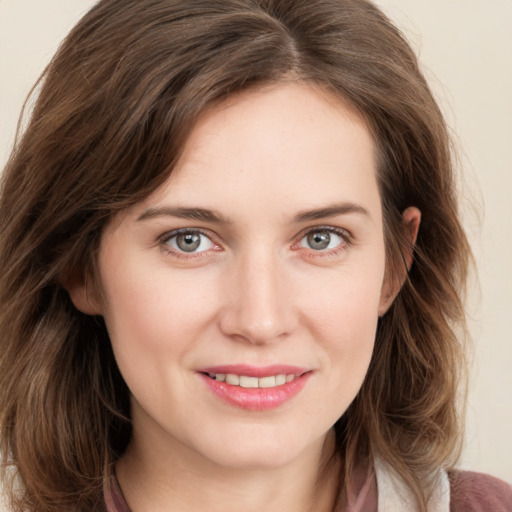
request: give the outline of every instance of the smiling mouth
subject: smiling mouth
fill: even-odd
[[[232,364],[202,368],[197,371],[209,390],[216,396],[226,403],[237,408],[252,411],[264,411],[278,408],[299,394],[314,373],[311,368],[279,364],[259,367],[243,364]]]
[[[261,377],[257,377],[244,375],[239,375],[230,373],[226,374],[220,373],[213,374],[207,373],[206,375],[210,378],[217,381],[225,383],[232,386],[238,386],[244,388],[272,388],[280,386],[293,381],[297,376],[294,374],[280,374]]]

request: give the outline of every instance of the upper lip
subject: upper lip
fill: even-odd
[[[283,374],[287,375],[294,374],[296,377],[304,374],[311,370],[307,368],[297,366],[280,364],[275,364],[267,366],[255,366],[243,364],[230,364],[228,365],[223,365],[206,367],[198,369],[197,372],[211,375],[220,374],[232,374],[253,377],[259,377],[257,378]]]

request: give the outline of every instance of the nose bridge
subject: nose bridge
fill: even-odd
[[[261,344],[279,340],[286,334],[290,334],[294,327],[294,318],[292,301],[287,284],[287,277],[279,258],[275,251],[269,246],[261,245],[256,249],[248,252],[241,256],[236,265],[236,269],[233,276],[231,298],[225,312],[224,329],[229,334],[241,336],[253,343]]]

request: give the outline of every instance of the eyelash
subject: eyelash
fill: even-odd
[[[302,232],[299,236],[297,242],[294,243],[292,247],[299,246],[300,242],[306,237],[311,234],[321,232],[326,232],[330,234],[334,234],[341,239],[341,243],[336,247],[329,250],[320,250],[316,251],[313,249],[309,249],[309,257],[314,258],[336,256],[348,249],[353,243],[353,239],[351,234],[347,230],[330,226],[315,226]]]
[[[195,258],[206,257],[211,249],[195,253],[187,253],[184,251],[175,250],[169,246],[169,242],[180,235],[185,234],[200,234],[210,240],[213,245],[213,250],[217,251],[221,250],[219,245],[214,242],[211,233],[210,233],[199,228],[183,228],[163,234],[159,239],[159,244],[162,250],[168,254],[179,259],[189,260]]]
[[[159,244],[162,250],[168,254],[179,259],[188,260],[207,256],[211,250],[216,251],[222,250],[219,244],[216,243],[210,233],[199,228],[182,228],[163,234],[159,239]],[[292,250],[298,250],[302,247],[299,245],[304,238],[313,233],[325,232],[338,236],[342,241],[338,246],[330,250],[319,250],[309,249],[309,256],[314,258],[334,256],[338,255],[349,248],[353,243],[351,234],[346,230],[329,226],[315,226],[302,232],[297,239],[292,245]],[[193,252],[187,253],[184,251],[175,250],[169,246],[169,242],[182,234],[198,234],[207,238],[213,246],[213,248],[198,252]]]

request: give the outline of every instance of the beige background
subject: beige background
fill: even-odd
[[[461,463],[463,467],[489,472],[512,482],[512,160],[512,0],[383,0],[378,2],[403,29],[419,53],[426,73],[441,103],[460,146],[466,185],[463,194],[467,228],[476,255],[481,285],[473,289],[468,307],[475,346],[470,384],[467,439]],[[0,169],[4,164],[13,140],[18,115],[27,92],[73,24],[94,2],[86,0],[0,0]],[[472,211],[475,204],[483,207],[480,220]]]

